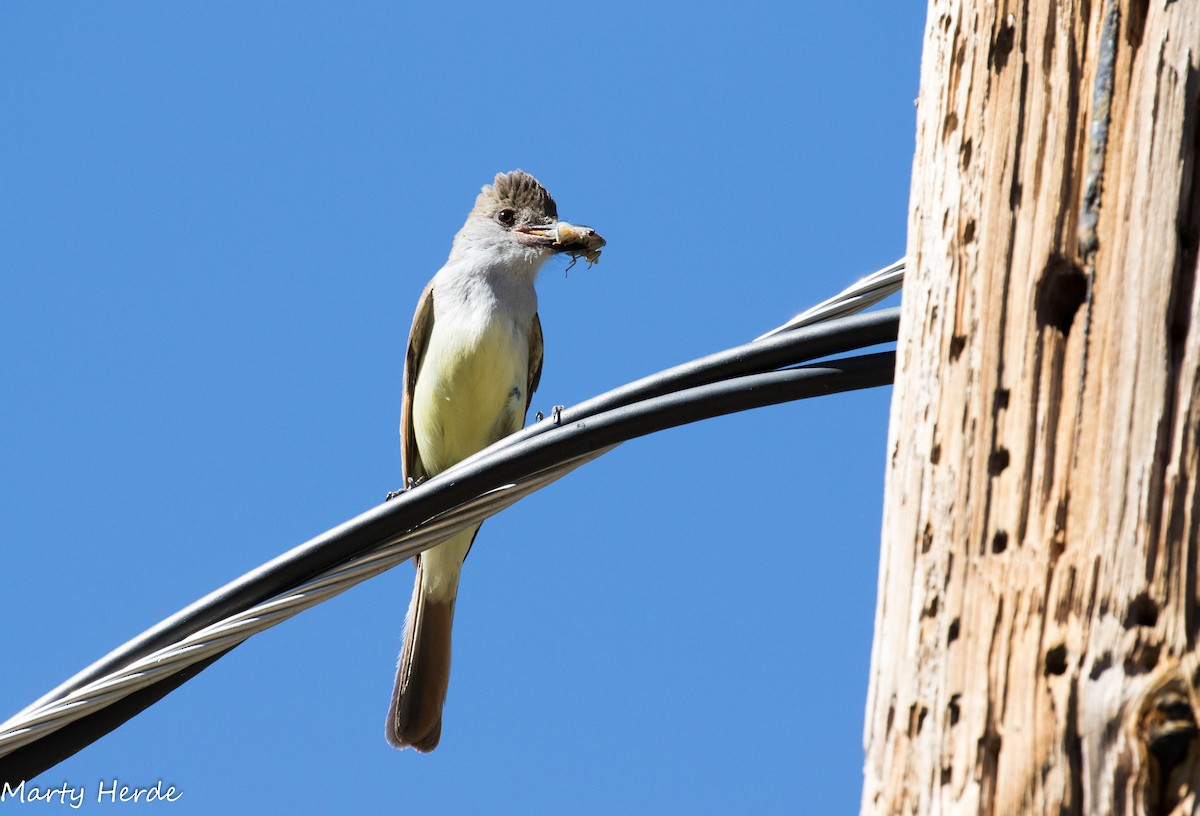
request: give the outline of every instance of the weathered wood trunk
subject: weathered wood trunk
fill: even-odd
[[[996,3],[930,0],[922,67],[900,352],[892,412],[878,608],[866,724],[863,814],[1200,813],[1200,681],[1198,578],[1200,566],[1200,287],[1196,286],[1200,215],[1200,0],[1012,0]]]

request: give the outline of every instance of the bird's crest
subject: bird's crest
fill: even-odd
[[[497,173],[492,185],[484,186],[477,201],[477,208],[491,209],[498,205],[510,207],[517,210],[532,210],[557,219],[557,210],[555,201],[545,188],[531,175],[519,169],[508,173]]]

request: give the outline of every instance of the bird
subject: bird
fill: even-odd
[[[605,242],[593,228],[558,220],[556,201],[533,175],[518,170],[497,174],[491,184],[483,186],[462,228],[455,235],[447,261],[424,288],[415,311],[406,351],[400,430],[404,484],[414,486],[523,427],[532,396],[540,381],[544,342],[534,282],[542,265],[560,252],[595,263]],[[480,528],[476,524],[415,557],[416,573],[386,726],[386,740],[392,746],[430,752],[439,744],[451,663],[451,632],[462,564]]]

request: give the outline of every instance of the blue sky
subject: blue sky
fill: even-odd
[[[0,9],[0,270],[0,374],[0,521],[3,531],[1,718],[160,619],[263,561],[374,505],[401,482],[397,435],[404,344],[417,295],[441,263],[479,188],[498,171],[524,167],[547,184],[565,219],[594,225],[610,243],[594,269],[552,261],[538,282],[547,358],[534,410],[574,403],[646,374],[747,340],[903,254],[923,8],[887,2],[587,5],[163,2],[107,4],[24,2]],[[733,415],[630,442],[485,524],[467,563],[456,615],[454,668],[440,749],[429,756],[387,748],[382,730],[413,572],[407,564],[248,642],[147,712],[39,778],[41,784],[175,784],[183,798],[138,812],[854,813],[858,804],[890,388]]]

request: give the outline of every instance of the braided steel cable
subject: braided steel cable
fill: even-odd
[[[824,303],[826,322],[796,328],[804,313],[760,340],[662,371],[564,410],[478,453],[432,479],[266,563],[151,628],[0,724],[0,782],[28,779],[103,735],[161,698],[246,639],[387,569],[501,510],[628,439],[710,417],[791,400],[891,383],[895,355],[887,352],[783,369],[778,368],[896,340],[898,309],[890,309],[863,316],[828,318],[878,302],[863,296],[861,283]]]

